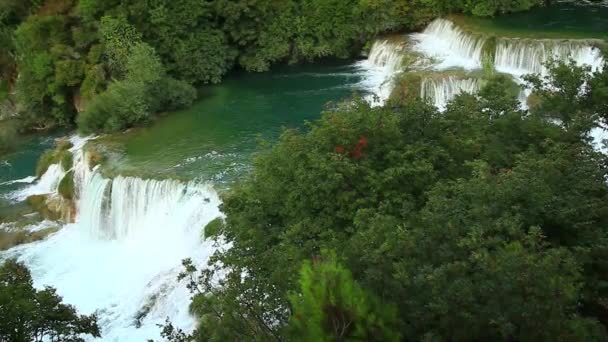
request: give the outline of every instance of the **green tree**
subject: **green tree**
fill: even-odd
[[[290,322],[290,339],[294,341],[344,341],[353,340],[376,341],[399,341],[399,335],[395,330],[396,310],[392,305],[381,304],[379,300],[370,295],[354,281],[350,272],[337,262],[335,253],[325,252],[322,257],[313,263],[305,261],[300,271],[300,290],[289,295],[293,313]]]
[[[55,289],[48,287],[42,290],[35,290],[29,270],[22,264],[10,258],[0,266],[0,341],[22,342],[51,340],[56,341],[84,341],[83,335],[90,335],[94,337],[101,337],[96,315],[87,316],[78,314],[73,306],[62,303],[62,298],[57,294]]]

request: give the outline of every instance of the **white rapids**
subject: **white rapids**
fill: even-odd
[[[60,231],[42,242],[16,247],[0,257],[16,257],[30,266],[36,287],[47,285],[55,287],[67,303],[74,305],[83,314],[99,313],[103,341],[142,341],[159,338],[160,329],[156,324],[162,324],[168,316],[176,326],[186,330],[193,329],[195,322],[189,313],[190,294],[183,283],[177,283],[177,275],[182,270],[181,261],[185,258],[191,258],[202,265],[217,248],[210,242],[201,240],[202,227],[221,214],[218,208],[220,200],[214,189],[209,185],[192,182],[186,183],[173,180],[147,180],[130,177],[105,178],[96,170],[90,170],[82,147],[74,150],[78,213],[75,223],[65,225]],[[42,179],[30,187],[41,188]]]

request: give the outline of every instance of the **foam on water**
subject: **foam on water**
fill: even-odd
[[[393,88],[393,79],[401,71],[404,57],[405,45],[405,41],[385,40],[377,40],[373,45],[367,59],[357,63],[357,67],[363,72],[363,80],[358,85],[372,94],[366,98],[372,105],[377,106],[382,105],[390,95]]]
[[[178,326],[187,330],[193,329],[195,323],[189,312],[190,295],[183,283],[177,283],[177,275],[182,270],[181,259],[190,258],[203,265],[215,249],[211,242],[202,241],[202,228],[213,219],[221,215],[219,209],[220,199],[212,186],[193,182],[185,183],[173,180],[147,180],[131,177],[104,178],[96,169],[91,170],[87,164],[87,157],[82,148],[82,144],[73,148],[75,164],[74,169],[78,212],[75,223],[66,225],[57,233],[42,242],[21,246],[8,251],[3,257],[16,256],[30,267],[37,287],[48,285],[56,287],[67,303],[75,305],[80,312],[87,314],[98,312],[104,341],[144,341],[148,339],[158,339],[160,330],[157,326],[168,317]]]
[[[421,98],[428,100],[440,110],[444,110],[448,102],[453,99],[457,95],[463,93],[467,93],[471,94],[476,93],[479,89],[479,80],[475,78],[461,78],[450,76],[449,77],[437,79],[427,78],[423,79],[421,86]]]
[[[597,48],[585,42],[573,41],[540,40],[520,39],[512,39],[500,38],[497,43],[495,55],[495,66],[498,71],[513,75],[518,78],[524,75],[534,73],[536,74],[547,75],[547,70],[544,64],[553,59],[560,61],[567,61],[572,58],[578,65],[586,65],[591,67],[592,71],[600,70],[603,67],[604,61],[601,51]]]
[[[414,50],[430,57],[434,58],[438,61],[433,68],[441,70],[450,68],[459,67],[470,70],[480,68],[482,64],[483,47],[485,43],[485,39],[481,37],[476,37],[463,31],[455,25],[451,21],[443,19],[436,19],[421,33],[412,34],[411,37],[414,42]]]

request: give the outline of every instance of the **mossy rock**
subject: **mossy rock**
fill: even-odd
[[[74,172],[72,171],[68,173],[67,173],[60,182],[58,186],[58,191],[61,196],[65,199],[69,200],[73,200],[74,196]]]
[[[21,202],[15,203],[8,203],[0,202],[0,223],[6,223],[11,222],[22,221],[24,216],[34,213],[31,207],[26,203]]]
[[[48,150],[42,154],[38,161],[36,169],[36,176],[39,178],[47,171],[50,166],[51,165],[55,163],[55,150]]]
[[[73,168],[73,156],[71,152],[67,151],[63,151],[59,152],[60,163],[63,169],[67,171]]]
[[[87,158],[88,164],[90,168],[91,169],[100,164],[104,161],[104,157],[103,154],[98,151],[92,150],[87,152]]]
[[[37,164],[36,171],[36,175],[39,179],[46,172],[51,165],[56,164],[60,164],[65,171],[70,170],[73,166],[73,154],[67,149],[63,149],[58,148],[54,149],[45,151],[39,159]]]
[[[220,217],[217,218],[211,221],[204,227],[203,231],[203,235],[204,239],[215,238],[216,238],[223,234],[224,229],[225,225],[224,219]]]
[[[0,230],[0,252],[16,246],[24,244],[43,240],[50,235],[58,231],[59,227],[53,227],[31,232],[23,230],[11,231],[6,231]]]
[[[34,210],[40,214],[43,218],[51,220],[59,220],[61,217],[61,213],[50,209],[47,204],[48,195],[33,195],[26,199],[27,204]]]
[[[68,150],[73,147],[73,144],[67,139],[58,139],[56,143],[56,150],[60,151],[64,151]]]

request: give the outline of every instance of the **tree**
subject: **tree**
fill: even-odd
[[[586,134],[597,125],[599,117],[596,106],[589,105],[591,100],[591,88],[586,86],[594,77],[589,66],[577,66],[574,60],[567,62],[551,61],[545,66],[548,71],[547,75],[530,75],[525,78],[538,103],[530,109],[532,113],[548,119],[557,120],[570,132],[577,135]],[[597,80],[594,84],[599,85]],[[594,100],[596,103],[600,98]]]
[[[55,289],[48,287],[42,290],[35,290],[29,270],[22,264],[10,258],[0,266],[0,341],[23,342],[35,341],[39,342],[48,340],[55,341],[84,341],[83,335],[90,335],[94,337],[101,337],[96,315],[79,315],[73,306],[62,303],[62,298],[57,294]]]
[[[300,290],[289,295],[293,313],[290,322],[290,339],[294,341],[344,341],[353,340],[376,341],[399,341],[399,335],[395,328],[396,318],[396,309],[391,305],[383,305],[375,298],[369,294],[354,281],[350,272],[337,262],[335,253],[325,252],[323,256],[313,263],[305,261],[300,271]]]
[[[275,147],[260,153],[249,176],[224,195],[222,210],[226,216],[221,238],[232,247],[215,253],[210,270],[193,278],[193,284],[206,284],[205,291],[192,302],[201,324],[191,339],[199,342],[211,339],[282,340],[291,338],[289,327],[295,328],[299,336],[331,339],[329,331],[322,328],[327,312],[314,309],[344,299],[367,301],[357,288],[387,304],[393,303],[397,311],[396,333],[409,340],[602,340],[606,338],[606,268],[602,260],[607,254],[608,195],[606,157],[593,149],[585,135],[571,133],[572,126],[559,125],[541,115],[531,114],[518,106],[512,83],[498,76],[488,79],[478,95],[458,95],[442,114],[424,102],[392,101],[388,107],[373,108],[357,98],[331,106],[306,132],[286,130]],[[353,284],[342,267],[312,263],[305,270],[305,289],[298,275],[299,267],[325,250],[334,250],[344,268],[351,272]],[[295,323],[291,313],[305,311]],[[222,280],[218,287],[211,286],[220,273]],[[582,100],[573,108],[587,111]],[[349,284],[341,288],[331,278]],[[600,105],[600,91],[596,91],[596,104]],[[354,303],[347,312],[358,312]],[[375,312],[371,305],[361,312]]]

